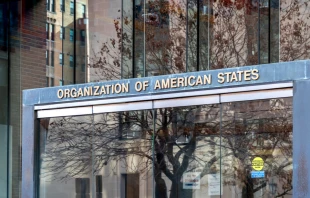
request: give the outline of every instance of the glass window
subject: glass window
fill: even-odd
[[[54,85],[54,78],[51,77],[50,80],[50,86],[53,87]]]
[[[210,186],[219,184],[220,176],[220,143],[221,139],[220,134],[220,105],[207,105],[158,109],[155,111],[156,115],[155,126],[154,155],[154,178],[155,188],[154,190],[158,197],[171,197],[175,198],[196,197],[202,197],[206,198],[210,197],[211,190]],[[214,179],[212,185],[209,178]],[[215,188],[220,189],[217,185]]]
[[[62,86],[63,84],[63,80],[59,80],[59,86]]]
[[[121,113],[110,113],[87,116],[78,116],[41,119],[40,136],[40,149],[41,153],[40,157],[41,161],[40,166],[40,197],[48,198],[51,197],[74,197],[77,195],[80,197],[118,197],[137,198],[152,197],[153,193],[152,188],[152,150],[151,137],[147,131],[152,128],[152,122],[145,123],[145,127],[150,127],[149,129],[141,130],[140,136],[134,139],[119,139],[119,133],[125,132],[128,128],[120,128],[119,121],[120,116],[130,115],[132,120],[141,119],[151,121],[151,113],[142,112]],[[131,125],[132,130],[139,125]]]
[[[55,0],[50,0],[51,2],[51,10],[49,11],[54,12],[55,12]]]
[[[86,60],[85,55],[83,58],[82,56],[81,63],[82,63],[81,66],[81,71],[84,72],[85,72],[86,66]]]
[[[60,39],[65,39],[65,27],[61,27],[60,30]]]
[[[85,45],[85,30],[80,30],[80,35],[81,45]]]
[[[292,198],[292,176],[293,170],[292,147],[292,140],[293,136],[292,129],[292,98],[286,98],[284,99],[276,99],[240,102],[229,103],[223,104],[222,121],[221,162],[223,192],[223,196],[228,198],[239,197],[276,197],[278,196]]]
[[[6,44],[7,39],[6,38],[7,36],[5,28],[5,22],[6,18],[5,13],[5,7],[4,5],[0,5],[0,27],[3,27],[1,28],[0,29],[0,46],[5,46]]]
[[[65,2],[64,1],[66,0],[60,0],[60,10],[63,12],[65,12]]]
[[[49,39],[49,23],[46,23],[46,39]]]
[[[49,65],[49,51],[46,51],[46,65]]]
[[[85,64],[81,64],[81,71],[84,72],[85,72],[85,66],[86,68]]]
[[[59,56],[59,64],[61,65],[65,64],[64,63],[63,53],[60,53]]]
[[[85,42],[85,30],[81,30],[80,33],[81,41]]]
[[[46,10],[49,11],[50,9],[50,0],[46,0]]]
[[[54,57],[55,59],[54,55],[54,51],[51,51],[51,61],[50,66],[54,67]]]
[[[74,67],[74,58],[71,54],[70,57],[70,67]]]
[[[310,59],[310,43],[309,24],[309,20],[308,16],[310,15],[309,1],[300,1],[296,2],[293,0],[280,1],[272,0],[270,2],[271,8],[271,12],[272,20],[270,26],[272,32],[271,37],[280,37],[280,39],[274,41],[270,46],[274,51],[274,55],[280,53],[280,62],[286,61],[299,60]],[[280,52],[274,46],[279,44],[280,41]],[[277,17],[280,16],[280,19]],[[307,18],[304,17],[307,16]]]
[[[87,116],[78,116],[41,119],[41,148],[40,193],[41,197],[58,197],[62,195],[71,196],[78,192],[85,197],[92,197],[96,192],[98,197],[153,197],[168,197],[179,198],[198,197],[211,198],[217,196],[225,198],[274,197],[280,195],[288,198],[292,198],[292,137],[292,98],[240,102],[157,109],[146,111],[137,111],[106,113]],[[55,191],[56,186],[62,186]]]
[[[8,63],[6,59],[1,57],[0,72],[0,91],[1,95],[0,100],[0,110],[1,108],[0,115],[0,197],[8,197],[10,193],[7,189],[10,187],[11,176],[10,174],[8,178],[8,171],[11,170],[11,166],[7,166],[12,163],[11,159],[12,155],[8,158],[8,157],[8,153],[12,152],[12,147],[11,143],[9,143],[8,139],[12,140],[12,136],[7,136],[12,133],[12,122],[9,123],[8,115],[9,109],[8,105],[9,103],[8,97],[10,92],[8,86],[8,78],[9,74],[8,69]],[[8,54],[2,49],[1,54]],[[20,165],[17,169],[12,169],[16,171],[20,168]],[[17,163],[20,161],[16,159]],[[4,28],[1,25],[0,28]],[[4,6],[0,8],[1,10]],[[8,159],[10,160],[8,164]]]
[[[309,49],[310,37],[306,30],[310,26],[302,17],[309,14],[306,4],[294,4],[294,0],[281,1],[277,0],[262,0],[259,4],[257,0],[241,1],[210,1],[206,0],[196,1],[146,1],[136,0],[124,3],[120,0],[115,0],[115,9],[110,7],[111,13],[101,13],[102,18],[89,11],[96,3],[89,2],[86,6],[89,23],[87,33],[89,38],[96,38],[94,42],[90,39],[89,47],[95,50],[90,56],[91,67],[100,65],[107,68],[113,64],[120,65],[122,72],[114,71],[118,78],[127,78],[202,70],[209,70],[286,61],[309,58]],[[115,19],[113,28],[106,28],[105,17]],[[104,45],[108,40],[107,50],[101,50],[100,45]],[[101,80],[108,80],[105,74],[101,74]],[[100,60],[108,60],[101,65]],[[98,75],[94,75],[94,80],[98,80]],[[107,57],[115,57],[113,61]],[[120,12],[116,9],[121,7]],[[301,12],[305,11],[305,15]]]
[[[83,18],[86,18],[86,5],[82,5],[82,12]]]
[[[74,39],[74,30],[72,29],[70,29],[70,41],[73,41]]]
[[[71,1],[70,4],[70,14],[74,14],[74,2]]]
[[[50,24],[51,28],[51,40],[54,41],[55,35],[55,25],[54,24]]]
[[[141,65],[142,56],[138,57],[144,50],[143,42],[145,42],[145,56],[146,74],[150,75],[159,73],[161,75],[173,73],[181,73],[187,71],[186,55],[187,47],[186,49],[187,35],[187,28],[186,23],[187,13],[187,1],[176,1],[178,2],[170,1],[147,1],[146,3],[147,13],[142,13],[143,9],[143,5],[142,1],[136,1],[136,11],[136,15],[134,19],[134,45],[133,49],[135,50],[134,55],[136,59],[134,62],[134,69],[139,70],[144,67]],[[143,29],[138,28],[138,24],[144,23],[145,19],[145,37],[143,33]],[[161,58],[157,58],[159,54],[162,54]]]

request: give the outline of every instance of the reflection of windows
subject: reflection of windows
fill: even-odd
[[[135,198],[139,198],[139,174],[122,174],[121,179],[121,198],[126,198],[130,197]]]
[[[74,39],[74,30],[72,29],[70,29],[70,41],[73,41]]]
[[[82,65],[81,63],[82,69],[81,67],[82,72],[86,72],[85,71],[86,64],[85,63],[86,61],[84,56],[82,59]]]
[[[0,45],[3,46],[7,45],[5,44],[7,39],[6,38],[6,32],[5,28],[6,30],[5,23],[6,18],[5,15],[5,8],[6,10],[5,6],[0,4],[0,28],[1,26],[0,31],[0,43],[1,41]]]
[[[49,39],[49,23],[46,23],[46,39]]]
[[[85,72],[85,64],[82,64],[81,67],[81,71],[84,72]]]
[[[49,11],[50,9],[50,0],[47,0],[46,3],[46,10]]]
[[[270,192],[272,195],[276,195],[277,191],[277,183],[269,183],[269,186]]]
[[[49,51],[46,51],[46,65],[49,65]]]
[[[84,45],[85,41],[85,30],[81,30],[80,33],[81,45]]]
[[[54,78],[50,78],[50,85],[51,87],[54,86]]]
[[[82,5],[82,12],[83,18],[86,18],[86,5]]]
[[[256,139],[257,146],[262,147],[264,146],[264,139],[260,134]]]
[[[51,40],[54,41],[55,29],[55,25],[53,24],[51,24]]]
[[[72,59],[74,59],[72,55],[70,55],[70,67],[74,67],[74,60]]]
[[[121,114],[120,131],[120,139],[133,139],[141,137],[141,134],[142,130],[140,124],[141,124],[141,120],[143,120],[143,113],[141,112],[135,111],[133,112],[124,112]]]
[[[74,14],[74,2],[71,1],[70,4],[70,14]]]
[[[213,14],[213,8],[208,7],[207,5],[203,5],[202,8],[202,15],[208,15],[209,12],[212,16]]]
[[[88,178],[76,178],[75,181],[75,189],[76,197],[83,198],[90,197],[90,179]]]
[[[55,12],[55,0],[47,0],[46,3],[46,10],[51,12]]]
[[[193,109],[187,108],[189,109],[187,109],[183,108],[185,109],[180,109],[180,111],[177,111],[176,115],[174,115],[175,119],[174,121],[178,128],[178,133],[176,139],[176,143],[179,144],[186,144],[190,141],[192,137],[192,133],[194,129],[194,121],[195,117]]]
[[[54,66],[54,51],[51,51],[51,66]]]
[[[60,10],[64,12],[65,10],[65,4],[64,0],[60,0]]]
[[[102,198],[102,176],[100,175],[96,175],[96,198]]]
[[[63,53],[60,53],[59,56],[59,64],[62,65],[63,65],[64,61],[63,60]]]
[[[65,39],[65,29],[66,28],[62,27],[60,29],[60,39]]]
[[[50,0],[51,2],[51,10],[49,11],[54,12],[55,12],[55,0]]]

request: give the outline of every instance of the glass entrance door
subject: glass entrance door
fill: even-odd
[[[179,108],[177,101],[173,106],[146,110],[124,111],[107,112],[84,116],[76,116],[49,118],[40,119],[40,176],[39,192],[41,198],[60,197],[85,197],[108,198],[112,197],[129,198],[143,198],[147,197],[164,198],[206,198],[223,197],[227,198],[292,197],[292,98],[279,98],[274,99],[199,105],[183,105]]]

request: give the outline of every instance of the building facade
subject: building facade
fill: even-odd
[[[300,192],[297,196],[308,197],[307,157],[307,153],[292,149],[299,137],[293,130],[293,115],[299,107],[293,104],[294,93],[265,96],[269,89],[262,89],[241,99],[214,102],[208,91],[228,89],[221,98],[231,95],[233,87],[281,83],[289,83],[308,78],[307,69],[301,70],[299,65],[310,58],[310,10],[308,1],[304,0],[90,0],[8,0],[0,2],[0,89],[2,94],[0,101],[0,197],[28,197],[22,184],[28,177],[22,164],[27,163],[27,144],[21,136],[26,133],[22,119],[23,107],[30,104],[25,96],[35,100],[41,94],[34,96],[22,95],[22,90],[49,87],[41,90],[51,97],[58,96],[56,99],[30,103],[34,106],[93,101],[100,97],[112,110],[101,110],[96,113],[68,114],[60,110],[64,115],[49,114],[42,116],[47,107],[34,109],[37,115],[33,149],[33,170],[31,192],[34,197],[232,197],[293,197],[293,193]],[[151,95],[160,95],[167,100],[167,106],[154,96],[148,99],[159,106],[130,108],[126,111],[126,106],[113,106],[117,98],[125,98],[126,103],[140,101],[139,94],[144,98],[143,91]],[[207,91],[199,98],[186,98],[191,91]],[[276,89],[290,89],[298,86],[282,84]],[[186,102],[171,99],[182,97]],[[305,75],[300,75],[299,71],[304,71]],[[171,92],[171,96],[162,95]]]

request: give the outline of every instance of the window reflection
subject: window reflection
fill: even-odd
[[[107,113],[89,116],[84,116],[41,119],[41,130],[40,134],[41,150],[40,189],[41,197],[60,197],[64,195],[72,196],[80,194],[87,196],[94,194],[98,197],[154,197],[158,198],[167,197],[175,198],[202,197],[236,197],[240,198],[259,197],[272,197],[277,196],[292,197],[292,98],[276,99],[208,105],[158,109],[146,111],[138,111]],[[260,161],[257,169],[254,161],[257,157]]]
[[[222,172],[224,188],[224,192],[223,197],[274,197],[279,196],[288,197],[292,197],[292,173],[293,169],[292,152],[292,99],[273,99],[270,100],[230,103],[223,105],[223,115],[222,119],[223,123],[222,140]],[[263,167],[255,170],[253,167],[253,161],[257,156],[263,160]],[[253,174],[259,170],[264,172],[264,176],[259,178],[254,178]]]
[[[154,165],[155,197],[172,197],[176,198],[187,197],[207,197],[211,192],[209,176],[215,184],[219,180],[220,170],[220,110],[219,105],[204,105],[202,106],[197,106],[178,108],[169,108],[156,110],[156,133],[154,145]]]
[[[54,65],[47,65],[47,70],[46,74],[48,78],[55,78],[56,86],[62,85],[57,82],[63,82],[63,84],[80,83],[84,83],[86,80],[86,73],[87,73],[85,61],[80,62],[82,56],[87,58],[88,49],[85,43],[87,35],[87,11],[86,11],[88,2],[87,0],[76,2],[76,13],[75,10],[74,2],[69,0],[47,0],[47,8],[46,41],[47,47],[46,45],[47,54],[56,54],[56,56],[51,56],[49,62],[57,64]],[[77,65],[81,67],[75,67],[72,65]],[[70,56],[73,55],[73,62]],[[71,9],[66,10],[66,6]],[[57,60],[59,54],[59,61]],[[53,66],[53,68],[49,67]]]
[[[288,0],[280,4],[279,0],[263,1],[258,2],[254,0],[240,1],[220,0],[222,1],[205,0],[193,1],[151,0],[153,1],[139,0],[121,2],[120,0],[108,3],[114,11],[99,14],[91,13],[89,19],[89,29],[91,33],[89,37],[90,76],[91,81],[142,77],[201,70],[205,70],[261,64],[306,58],[309,42],[307,31],[308,25],[301,19],[309,15],[309,9],[300,4],[294,4]],[[95,1],[85,8],[90,9],[99,4]],[[100,19],[95,16],[105,17],[109,20]],[[294,34],[294,27],[298,28]],[[300,52],[295,49],[302,48]]]
[[[92,183],[90,180],[92,177],[92,147],[91,142],[92,136],[93,120],[93,116],[80,116],[78,117],[68,117],[45,119],[40,119],[40,150],[41,154],[40,156],[41,160],[40,167],[40,197],[46,198],[51,197],[89,197]]]
[[[309,52],[310,48],[310,36],[308,33],[309,25],[309,21],[310,9],[308,3],[305,1],[284,0],[280,2],[280,6],[281,10],[280,15],[280,31],[281,35],[280,40],[280,61],[290,61],[295,60],[310,59],[310,54]]]
[[[92,116],[65,117],[61,118],[41,119],[41,123],[40,140],[41,144],[40,193],[40,197],[90,197],[95,195],[97,197],[115,197],[119,196],[136,198],[140,197],[152,197],[152,151],[151,147],[152,141],[151,133],[152,123],[151,115],[146,112],[131,112],[109,113]]]
[[[53,71],[50,67],[48,76],[58,79],[63,78],[64,82],[85,82],[85,80],[94,81],[141,77],[193,71],[235,67],[301,59],[308,59],[310,38],[307,32],[309,25],[306,20],[309,15],[309,10],[306,4],[289,0],[281,1],[277,0],[263,1],[250,0],[242,1],[220,0],[222,1],[204,0],[195,1],[191,0],[154,0],[148,1],[144,0],[124,1],[106,1],[107,12],[103,12],[99,9],[103,5],[98,1],[86,1],[74,2],[69,0],[61,1],[47,0],[47,49],[51,51],[75,54],[75,69],[55,67]],[[87,57],[85,67],[90,67],[86,70],[81,68],[84,63],[79,62],[81,56]],[[57,19],[61,19],[61,24],[56,23]],[[74,9],[76,14],[74,20]]]
[[[146,64],[147,65],[146,70],[148,76],[161,75],[173,73],[180,73],[186,71],[186,6],[186,1],[156,1],[147,1],[145,5],[145,14],[144,12],[146,30],[145,33],[145,42],[146,48],[145,52]]]

